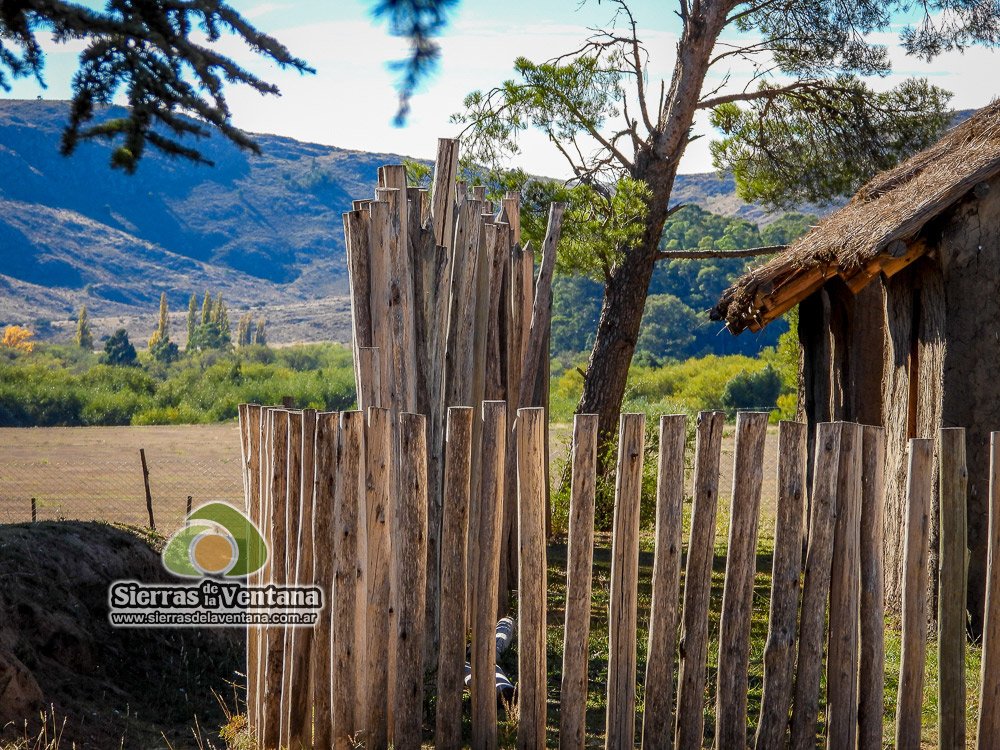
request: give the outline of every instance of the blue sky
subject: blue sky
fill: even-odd
[[[236,124],[249,131],[273,133],[343,147],[432,158],[437,137],[457,135],[457,127],[448,121],[470,90],[492,86],[512,74],[512,60],[520,54],[539,61],[577,46],[592,26],[603,24],[614,10],[608,2],[569,0],[510,0],[504,3],[462,0],[441,40],[443,55],[439,69],[413,100],[411,117],[403,129],[391,125],[396,105],[394,75],[387,62],[405,56],[405,42],[389,36],[384,24],[374,24],[369,11],[374,2],[314,0],[232,0],[260,28],[271,33],[318,69],[315,76],[302,76],[265,65],[230,40],[222,42],[225,50],[280,87],[284,96],[262,98],[249,90],[231,89],[229,96]],[[897,48],[891,47],[896,69],[893,76],[872,83],[878,87],[889,87],[908,75],[925,76],[954,93],[953,105],[960,108],[980,107],[998,94],[994,76],[1000,53],[980,48],[943,55],[929,65],[906,57]],[[650,53],[649,76],[653,88],[671,72],[679,24],[672,1],[634,0],[630,4]],[[21,98],[67,98],[79,44],[49,47],[45,91],[31,81],[18,81],[9,96]],[[539,133],[525,136],[517,163],[533,173],[565,177],[569,173],[557,152]],[[711,170],[707,137],[693,142],[681,166],[682,173]],[[714,72],[712,82],[719,84],[728,71],[730,87],[743,86],[748,72],[736,68]],[[696,123],[696,131],[711,135],[703,116]]]

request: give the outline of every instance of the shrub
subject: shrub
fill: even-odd
[[[762,369],[755,372],[743,370],[727,382],[722,397],[722,404],[730,412],[740,409],[751,409],[770,410],[774,409],[782,388],[781,377],[772,365],[767,365]]]

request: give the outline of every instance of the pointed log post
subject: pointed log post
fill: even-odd
[[[392,343],[392,334],[389,320],[390,306],[390,284],[389,251],[391,218],[389,204],[384,201],[369,202],[368,208],[371,214],[369,247],[370,251],[369,269],[371,290],[370,295],[373,346],[380,352],[386,353],[391,351]],[[388,354],[382,354],[379,361],[379,398],[377,403],[384,408],[393,408],[392,396],[390,385],[393,381],[393,358]]]
[[[547,425],[544,410],[538,407],[518,410],[517,478],[518,536],[520,540],[520,564],[518,570],[518,610],[519,632],[518,667],[518,716],[517,746],[523,750],[531,750],[546,746],[546,702],[547,696],[546,671],[546,610],[547,576],[544,501],[544,434]]]
[[[837,509],[837,483],[844,423],[818,423],[816,430],[815,454],[808,537],[801,609],[797,672],[793,705],[791,747],[795,750],[814,750],[816,743],[816,729],[819,707],[819,693],[823,656],[824,627],[830,587],[834,529]]]
[[[560,718],[559,741],[561,750],[582,750],[585,746],[586,714],[593,561],[593,546],[596,481],[598,416],[593,414],[576,414],[574,418],[572,449],[572,470],[568,543],[562,678],[560,696]]]
[[[451,249],[455,247],[453,234],[455,221],[456,191],[456,179],[459,161],[459,140],[442,138],[438,140],[437,154],[433,180],[433,188],[431,196],[434,237],[437,245],[441,245]]]
[[[335,567],[337,536],[334,520],[338,470],[337,457],[340,452],[340,415],[336,411],[317,414],[316,444],[315,520],[313,534],[313,543],[317,553],[314,557],[314,580],[323,592],[324,608],[313,631],[312,679],[313,721],[313,738],[315,747],[333,748],[333,692],[332,649]]]
[[[718,747],[746,747],[749,642],[754,579],[756,571],[756,553],[759,511],[763,471],[764,446],[769,413],[765,412],[739,412],[737,416],[728,544],[719,640],[720,645],[716,711],[716,743]]]
[[[720,456],[725,414],[721,412],[701,412],[698,417],[697,427],[693,503],[686,565],[676,720],[675,747],[679,750],[691,750],[702,747],[704,727],[705,688],[708,648],[708,621],[716,528]]]
[[[449,406],[446,438],[442,548],[439,663],[438,662],[435,746],[444,750],[459,750],[462,746],[462,696],[464,688],[464,666],[466,659],[466,551],[471,469],[471,442],[474,411],[472,407]]]
[[[609,631],[608,687],[605,749],[610,750],[634,746],[635,725],[636,645],[638,566],[638,541],[645,428],[644,414],[622,414],[620,420],[619,444],[612,543]]]
[[[783,420],[779,425],[778,486],[774,541],[774,554],[769,612],[769,630],[764,652],[764,671],[760,717],[754,745],[755,750],[768,750],[784,745],[788,726],[793,687],[796,631],[799,597],[799,580],[802,568],[802,522],[806,492],[807,425]]]
[[[859,626],[861,479],[863,456],[863,427],[845,422],[841,439],[841,456],[838,482],[837,515],[835,525],[831,577],[827,666],[827,741],[830,748],[855,747],[857,739],[858,709],[858,630]]]
[[[652,576],[652,590],[645,684],[645,708],[642,721],[642,750],[665,750],[671,746],[670,722],[673,705],[673,680],[679,624],[679,592],[683,535],[684,465],[687,419],[685,414],[661,416],[659,426],[659,455],[658,459],[654,562]]]
[[[482,471],[480,527],[475,543],[480,549],[476,567],[471,572],[478,580],[475,591],[475,609],[472,640],[472,750],[495,750],[497,746],[497,713],[495,679],[496,652],[495,641],[496,608],[498,583],[502,505],[504,493],[504,458],[506,447],[506,404],[502,401],[484,401],[483,406]]]
[[[985,616],[981,668],[980,710],[977,731],[977,747],[981,750],[1000,746],[1000,432],[992,432],[990,436],[990,466],[988,544]]]
[[[860,654],[858,701],[858,750],[881,750],[883,739],[884,698],[885,686],[885,602],[883,556],[883,517],[884,503],[885,431],[882,427],[865,426],[863,436],[861,529]]]
[[[360,210],[343,213],[343,220],[350,291],[352,327],[352,342],[354,355],[356,392],[360,395],[365,384],[360,369],[359,348],[374,346],[372,319],[370,264],[371,257],[370,236],[371,213]]]
[[[895,725],[895,745],[898,750],[918,750],[921,742],[921,721],[927,633],[928,599],[929,531],[932,490],[933,439],[911,438],[909,442],[909,459],[906,489],[907,511],[905,531],[901,661]]]
[[[393,515],[393,598],[397,609],[396,628],[393,638],[396,643],[396,679],[393,710],[393,745],[400,750],[420,749],[421,743],[421,727],[423,707],[424,663],[424,638],[427,543],[427,473],[426,421],[423,415],[404,413],[399,417],[400,489]]]

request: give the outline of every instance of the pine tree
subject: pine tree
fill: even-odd
[[[75,340],[79,347],[88,351],[92,351],[94,347],[93,338],[86,305],[84,303],[81,307],[78,319]]]
[[[102,361],[106,364],[114,366],[137,366],[138,364],[135,347],[131,344],[126,329],[118,329],[106,342]]]
[[[266,327],[266,322],[264,318],[260,318],[257,323],[253,338],[254,345],[267,346]]]
[[[148,346],[151,351],[156,347],[159,342],[169,342],[169,323],[167,299],[165,293],[161,293],[159,311],[158,324],[151,337],[148,342]]]
[[[253,324],[251,313],[247,312],[239,320],[237,332],[237,346],[241,347],[250,346],[253,342],[253,332],[252,328]]]
[[[196,294],[192,293],[189,302],[187,318],[187,342],[186,351],[194,351],[192,344],[195,337],[198,319],[197,300]]]

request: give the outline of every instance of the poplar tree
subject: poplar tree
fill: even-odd
[[[198,322],[198,316],[197,297],[193,292],[189,300],[187,319],[187,341],[186,350],[193,351],[192,341],[194,341]]]
[[[253,338],[253,343],[262,346],[267,346],[266,327],[266,322],[264,318],[260,318],[257,323]]]
[[[81,306],[78,318],[75,339],[76,344],[81,348],[91,352],[94,348],[93,337],[86,306],[85,304]]]

